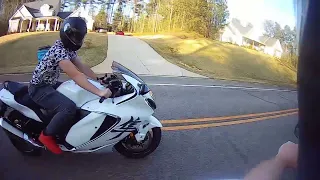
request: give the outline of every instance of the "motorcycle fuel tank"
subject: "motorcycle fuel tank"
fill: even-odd
[[[81,107],[82,106],[86,103],[93,100],[101,98],[96,95],[84,89],[78,85],[72,80],[68,80],[60,85],[57,89],[57,91],[61,93],[70,99],[75,103],[77,107]],[[100,89],[104,89],[104,87],[97,82],[90,80],[89,81],[98,88]]]

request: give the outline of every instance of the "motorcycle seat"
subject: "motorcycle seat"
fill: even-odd
[[[44,117],[44,116],[40,109],[41,107],[34,102],[31,98],[28,93],[28,86],[25,85],[17,82],[10,81],[6,81],[4,84],[4,88],[14,95],[14,98],[16,102],[29,108],[35,112],[39,118],[43,121]]]
[[[10,92],[15,95],[17,93],[20,91],[23,91],[21,90],[25,91],[25,89],[28,89],[28,86],[18,82],[10,81],[6,81],[2,84],[4,84],[4,88],[8,90]],[[53,86],[54,89],[56,89],[63,83],[61,82],[57,82],[56,85]]]
[[[26,87],[28,87],[20,83],[11,81],[5,81],[4,84],[4,88],[14,95],[22,89],[22,88]]]
[[[28,86],[17,82],[10,81],[6,81],[5,83],[4,81],[4,88],[14,95],[14,98],[16,102],[29,108],[34,111],[43,122],[47,121],[48,119],[50,120],[51,118],[48,118],[49,115],[53,113],[50,112],[45,110],[40,106],[34,102],[31,98],[28,93]],[[55,89],[59,87],[62,83],[56,83],[58,84],[54,87]]]

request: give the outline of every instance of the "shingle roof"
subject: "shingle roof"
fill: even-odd
[[[270,37],[263,35],[265,36],[261,36],[258,38],[260,42],[266,45],[267,46],[274,46],[278,40],[278,39]]]
[[[230,23],[238,30],[241,35],[245,36],[249,36],[250,32],[253,28],[253,25],[250,23],[246,24],[246,26],[243,25],[239,19],[233,18]]]
[[[60,0],[40,0],[32,2],[24,3],[25,6],[35,9],[38,9],[39,10],[42,5],[47,4],[51,6],[53,7],[51,8],[57,8],[55,7],[59,6],[59,4]]]
[[[237,34],[236,33],[233,28],[229,27],[231,26],[226,26],[226,28],[228,28],[233,34]]]
[[[30,12],[34,17],[40,17],[43,15],[40,12],[40,7],[45,4],[47,4],[51,7],[49,8],[54,8],[54,9],[58,8],[59,4],[60,4],[60,0],[39,0],[37,1],[25,3],[24,4]]]
[[[235,34],[233,29],[236,29],[242,36],[250,39],[261,43],[267,46],[274,46],[278,39],[269,37],[267,36],[260,36],[254,35],[254,28],[252,24],[250,23],[248,23],[245,25],[242,23],[241,22],[239,19],[233,18],[230,23],[231,24],[233,28],[226,26]]]
[[[27,6],[25,6],[29,12],[30,12],[33,17],[39,17],[37,16],[39,12],[41,15],[40,10],[34,9]]]
[[[64,19],[68,17],[68,16],[72,14],[72,12],[60,12],[56,15],[62,19]]]

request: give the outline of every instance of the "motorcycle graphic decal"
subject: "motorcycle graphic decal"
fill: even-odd
[[[102,136],[106,133],[112,128],[110,127],[113,127],[120,122],[121,119],[118,116],[117,118],[110,116],[106,116],[103,123],[102,124],[99,128],[97,132],[90,138],[90,140],[94,140]]]
[[[110,127],[109,128],[109,129],[105,131],[101,134],[98,136],[96,132],[94,136],[96,136],[95,138],[91,137],[90,141],[87,142],[83,144],[78,147],[79,148],[86,146],[95,141],[101,137],[103,136],[110,131],[111,133],[110,129],[114,128],[120,121],[122,119],[118,118],[115,118],[116,122]],[[109,118],[110,121],[110,116],[107,116],[105,119],[108,121],[107,119]],[[101,125],[104,126],[108,124],[106,124]],[[98,131],[100,130],[96,131],[99,133]],[[105,120],[104,122],[106,122]],[[100,127],[99,129],[101,129]]]
[[[117,138],[123,134],[125,132],[131,132],[135,130],[136,130],[135,124],[136,125],[141,122],[139,116],[135,121],[134,119],[131,115],[131,119],[127,122],[122,124],[119,129],[114,129],[110,131],[113,132],[119,132],[119,134],[109,140],[111,140]]]

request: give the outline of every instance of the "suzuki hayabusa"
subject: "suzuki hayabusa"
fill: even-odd
[[[121,154],[130,158],[142,158],[153,152],[159,145],[161,138],[161,129],[162,125],[159,120],[153,116],[156,105],[152,92],[141,78],[131,71],[117,62],[113,62],[112,67],[114,73],[105,76],[101,78],[101,83],[92,80],[88,80],[98,88],[102,89],[114,82],[118,82],[118,91],[112,97],[107,99],[99,97],[85,90],[79,86],[72,80],[57,84],[55,89],[70,99],[76,104],[78,108],[74,123],[67,134],[57,136],[57,142],[63,151],[74,153],[88,153],[96,151],[108,146],[112,146]],[[51,120],[53,113],[39,106],[32,101],[28,94],[28,86],[15,82],[7,81],[3,83],[3,88],[0,92],[0,124],[8,136],[14,147],[25,155],[37,156],[46,148],[37,140],[41,132]]]

